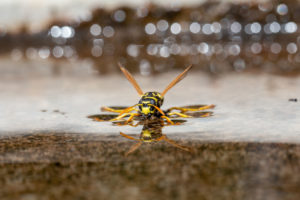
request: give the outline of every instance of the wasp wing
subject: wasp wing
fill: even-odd
[[[140,87],[139,86],[136,81],[133,77],[129,72],[129,71],[124,68],[119,62],[118,64],[121,70],[124,74],[125,76],[128,80],[134,87],[138,93],[139,95],[143,95],[144,94]]]
[[[179,107],[172,107],[165,111],[165,113],[168,113],[172,111],[173,110],[179,110],[181,113],[192,112],[200,111],[210,109],[212,109],[216,106],[212,104],[213,105],[204,105],[200,104],[198,105],[191,105]]]
[[[99,115],[90,115],[86,117],[93,119],[95,121],[99,121],[101,122],[106,121],[110,121],[110,120],[115,118],[119,116],[116,114],[101,114]]]
[[[195,111],[193,110],[197,111],[201,110],[210,109],[215,107],[215,105],[198,104],[193,105],[189,105],[180,107],[186,109],[189,111],[192,110],[190,111]]]
[[[213,115],[213,112],[187,112],[186,114],[194,118],[202,118],[209,117]]]
[[[171,82],[161,94],[163,97],[167,92],[169,90],[184,78],[189,70],[191,69],[192,65],[189,66],[180,74]]]

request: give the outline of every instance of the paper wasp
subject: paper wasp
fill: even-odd
[[[169,123],[173,125],[175,123],[169,118],[183,118],[194,117],[185,113],[187,112],[200,111],[216,107],[213,105],[206,105],[179,107],[172,107],[165,111],[162,110],[161,107],[164,101],[164,96],[168,91],[185,77],[187,73],[191,68],[191,65],[188,67],[180,74],[166,87],[164,91],[160,93],[158,92],[149,92],[143,93],[143,92],[131,74],[119,63],[118,63],[121,70],[129,81],[134,87],[138,93],[141,97],[138,103],[132,106],[124,108],[125,107],[102,107],[100,110],[110,112],[118,113],[120,114],[116,117],[109,121],[119,121],[124,119],[128,117],[125,123],[127,124],[133,121],[134,119],[139,118],[146,120],[149,120],[155,118],[160,118],[164,119]]]

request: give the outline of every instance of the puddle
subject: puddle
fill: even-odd
[[[164,142],[142,144],[137,150],[126,157],[125,154],[134,142],[120,136],[105,136],[90,134],[52,133],[38,133],[19,136],[1,137],[0,142],[0,197],[8,199],[30,195],[37,199],[58,196],[62,198],[71,199],[79,196],[83,198],[96,199],[100,196],[112,199],[123,197],[123,199],[140,199],[148,195],[156,199],[171,198],[175,196],[184,197],[184,199],[197,199],[201,198],[214,199],[298,199],[300,195],[299,188],[300,145],[273,143],[238,143],[228,142],[224,143],[188,141],[176,140],[177,143],[193,148],[193,152],[184,151]],[[108,192],[118,190],[117,194]],[[137,134],[131,136],[138,138]],[[31,188],[35,188],[33,194]]]

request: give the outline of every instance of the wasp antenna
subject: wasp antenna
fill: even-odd
[[[121,64],[122,63],[118,63],[119,66],[121,70],[124,74],[125,76],[128,80],[134,87],[140,96],[142,96],[144,94],[140,87],[139,86],[136,81],[130,73],[129,71],[124,68]]]
[[[126,152],[125,156],[127,156],[135,151],[141,146],[142,142],[140,140],[140,142],[134,145]]]
[[[186,75],[189,70],[191,69],[192,65],[189,66],[180,74],[171,82],[161,94],[163,96],[174,86],[184,78],[185,78]]]

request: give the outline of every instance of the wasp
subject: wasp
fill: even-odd
[[[128,117],[125,123],[129,123],[137,117],[139,117],[145,120],[149,120],[155,118],[160,118],[164,119],[169,123],[173,125],[175,123],[169,117],[178,117],[187,118],[193,116],[186,114],[186,112],[193,111],[199,111],[212,108],[216,107],[213,105],[192,106],[186,107],[172,107],[165,111],[162,110],[161,107],[164,101],[164,97],[166,93],[186,76],[188,71],[190,70],[192,66],[189,66],[180,74],[161,92],[148,92],[144,93],[138,84],[129,71],[124,68],[119,62],[118,64],[121,70],[130,83],[133,85],[137,92],[141,97],[138,103],[132,106],[124,108],[120,107],[121,108],[115,107],[102,107],[101,110],[110,112],[119,113],[118,116],[109,121],[116,121],[121,120]]]

